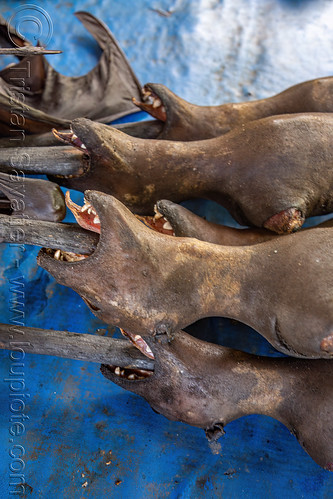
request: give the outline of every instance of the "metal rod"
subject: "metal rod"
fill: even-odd
[[[0,215],[0,242],[5,243],[26,244],[39,246],[82,254],[90,254],[95,250],[99,240],[99,236],[97,233],[83,229],[76,224],[71,224],[51,222],[36,220],[31,220],[4,215]]]
[[[0,349],[9,350],[18,350],[20,347],[26,353],[30,353],[60,357],[114,365],[115,366],[150,370],[154,370],[154,361],[146,357],[142,354],[126,340],[117,339],[88,334],[82,334],[64,331],[60,331],[19,326],[0,323]]]
[[[79,176],[85,172],[88,166],[87,158],[84,154],[72,147],[62,147],[55,146],[51,147],[26,147],[23,149],[19,147],[11,148],[0,148],[0,170],[4,172],[12,172],[14,168],[26,173],[35,174],[60,175],[62,176],[73,175]]]

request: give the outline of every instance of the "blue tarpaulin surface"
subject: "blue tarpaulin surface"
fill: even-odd
[[[21,389],[25,406],[20,413],[22,434],[13,436],[10,431],[13,413],[10,407],[14,392],[11,385],[11,359],[8,351],[0,351],[0,499],[13,496],[16,473],[24,475],[25,497],[48,498],[130,498],[255,497],[259,498],[300,497],[328,498],[333,496],[333,475],[315,464],[284,426],[269,417],[248,416],[227,425],[220,455],[212,455],[203,431],[180,423],[171,422],[153,412],[144,400],[113,385],[101,376],[98,365],[29,354],[24,355],[22,381],[15,386]],[[141,82],[161,82],[186,99],[199,104],[215,104],[267,97],[301,81],[333,74],[333,3],[329,0],[220,0],[45,1],[37,3],[0,0],[0,11],[6,18],[28,9],[44,9],[49,17],[41,35],[49,38],[48,48],[62,49],[64,54],[47,57],[58,70],[68,75],[84,74],[95,65],[100,52],[95,42],[73,15],[76,10],[87,10],[103,20],[113,31]],[[24,325],[94,334],[114,335],[118,332],[94,317],[80,298],[70,289],[58,285],[53,278],[35,264],[38,248],[1,245],[0,296],[0,321],[9,323],[19,319]],[[273,348],[247,327],[222,319],[210,319],[197,326],[222,344],[255,353],[277,355]],[[212,203],[194,201],[187,205],[212,220],[236,225],[224,210]],[[24,28],[39,31],[27,19]]]

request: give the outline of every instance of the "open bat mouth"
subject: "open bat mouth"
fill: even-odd
[[[109,372],[120,378],[122,378],[131,381],[143,380],[150,377],[154,371],[150,370],[142,369],[124,368],[108,364],[107,367]],[[147,357],[154,360],[154,356],[152,351],[148,345],[145,341],[140,335],[127,332],[120,328],[120,330],[124,337],[128,339],[137,349]]]
[[[81,207],[75,203],[71,200],[69,191],[67,191],[65,198],[66,204],[67,206],[73,214],[77,222],[82,228],[95,232],[100,233],[101,229],[101,224],[100,219],[95,209],[90,202],[84,199],[84,205]]]
[[[93,206],[85,199],[82,207],[79,206],[71,200],[69,191],[67,191],[65,198],[66,204],[73,214],[77,222],[82,228],[98,233],[101,231],[101,224],[99,216]],[[155,212],[154,216],[142,216],[136,215],[137,219],[144,223],[148,227],[157,232],[167,235],[176,236],[170,223],[157,209],[156,204],[154,207]]]
[[[84,205],[81,207],[71,200],[69,191],[67,191],[65,198],[66,204],[74,216],[78,224],[84,229],[101,234],[101,222],[96,210],[86,198],[84,200]],[[142,380],[152,375],[153,371],[108,365],[108,370],[117,377],[126,379],[130,381]],[[57,260],[65,262],[76,262],[84,260],[91,255],[84,255],[66,251],[59,249],[43,249],[47,254]],[[143,354],[150,359],[154,360],[154,356],[152,351],[144,339],[140,335],[127,332],[121,329],[122,334]],[[89,301],[86,297],[82,297],[92,311],[99,311],[99,308]]]
[[[82,153],[81,155],[74,151],[70,152],[67,148],[64,154],[61,158],[62,162],[61,166],[57,165],[55,158],[51,161],[56,164],[56,171],[49,172],[56,178],[69,179],[81,177],[87,174],[91,168],[91,156],[90,152],[86,146],[73,130],[71,125],[69,132],[61,132],[53,128],[52,132],[55,137],[63,143],[71,146]],[[69,162],[68,174],[67,172],[65,175],[63,163],[67,164]],[[56,149],[62,149],[61,147]]]
[[[161,214],[158,210],[156,204],[154,207],[154,212],[155,212],[154,216],[142,216],[136,215],[137,219],[141,221],[148,227],[159,233],[172,236],[176,236],[172,226],[165,216]]]
[[[77,135],[73,132],[72,128],[70,128],[70,132],[60,132],[53,128],[52,131],[55,137],[65,143],[73,146],[80,150],[82,152],[88,154],[87,148]]]
[[[89,202],[85,200],[83,206],[81,207],[75,203],[70,199],[70,194],[67,190],[65,198],[66,204],[67,206],[73,214],[78,224],[83,228],[100,234],[101,226],[100,220],[95,209]],[[46,248],[44,251],[55,259],[66,262],[71,262],[82,261],[90,256],[67,251],[60,249],[54,249]]]
[[[167,119],[166,108],[160,96],[155,93],[149,85],[145,85],[142,90],[142,101],[138,101],[138,100],[134,98],[132,99],[134,104],[151,115],[153,117],[165,123]]]
[[[85,229],[100,234],[101,230],[101,224],[100,219],[94,207],[84,198],[84,205],[81,207],[71,200],[69,191],[67,191],[65,198],[66,204],[67,206],[73,214],[78,224]],[[57,260],[71,263],[84,260],[90,256],[90,254],[81,254],[63,250],[60,248],[44,248],[43,251]],[[90,304],[88,305],[94,310],[94,305]]]

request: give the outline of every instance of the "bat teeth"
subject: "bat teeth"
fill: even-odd
[[[85,203],[82,207],[80,211],[83,212],[87,211],[87,212],[90,216],[91,214],[97,216],[98,216],[96,211],[90,203],[86,202]]]
[[[96,216],[97,214],[96,210],[93,208],[94,207],[90,205],[88,209],[88,214],[92,214]]]
[[[151,96],[152,92],[144,88],[142,90],[143,99],[146,100]]]
[[[100,220],[98,215],[97,214],[94,218],[93,223],[96,224],[100,224]]]
[[[86,258],[84,255],[80,255],[72,252],[62,252],[63,259],[66,261],[71,262],[80,261],[85,259]]]
[[[70,143],[78,149],[87,150],[87,148],[76,134],[71,130],[71,132],[69,133],[58,133],[57,131],[57,136],[58,136],[64,140],[65,140]]]
[[[54,254],[54,258],[57,260],[59,260],[61,256],[61,252],[59,248],[58,250],[56,250]]]
[[[158,220],[164,216],[159,212],[156,203],[154,206],[154,214],[155,212],[154,219],[155,221]]]
[[[162,104],[161,100],[157,98],[158,99],[154,99],[154,101],[152,105],[154,109],[155,108],[160,107]]]
[[[166,221],[163,225],[163,229],[165,230],[169,230],[172,231],[173,229],[169,221]]]
[[[127,368],[122,369],[118,366],[116,367],[115,367],[113,371],[116,376],[133,381],[134,380],[143,380],[149,377],[154,373],[143,369],[135,369],[135,373],[130,369],[125,369]]]

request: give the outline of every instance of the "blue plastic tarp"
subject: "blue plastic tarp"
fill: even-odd
[[[23,474],[26,498],[156,498],[228,497],[286,498],[305,497],[328,498],[333,496],[333,476],[313,462],[283,425],[268,417],[252,415],[227,425],[220,455],[214,455],[210,452],[203,430],[172,422],[153,412],[144,400],[113,385],[101,376],[98,365],[30,354],[24,355],[22,380],[14,385],[11,370],[13,359],[7,351],[0,351],[0,499],[13,496],[15,474]],[[48,48],[61,49],[64,54],[47,57],[58,70],[68,75],[84,74],[96,64],[99,53],[96,43],[72,14],[78,10],[87,10],[103,20],[113,31],[141,82],[161,82],[186,99],[199,104],[214,104],[267,97],[301,81],[329,75],[333,73],[333,3],[329,0],[220,0],[44,1],[33,5],[26,2],[0,0],[0,11],[7,19],[27,13],[27,19],[21,27],[48,39]],[[61,286],[35,263],[38,248],[1,245],[0,294],[0,321],[7,323],[21,322],[29,326],[113,336],[116,331],[93,316],[79,296],[70,289]],[[219,343],[255,353],[277,355],[273,348],[247,327],[222,319],[212,319],[199,323],[203,331],[211,331]],[[212,203],[194,201],[187,205],[212,220],[236,225],[223,209]],[[22,389],[20,418],[22,434],[13,436],[10,431],[14,415],[11,405],[15,393],[14,387]],[[41,34],[36,24],[31,23],[32,11],[44,22]]]

